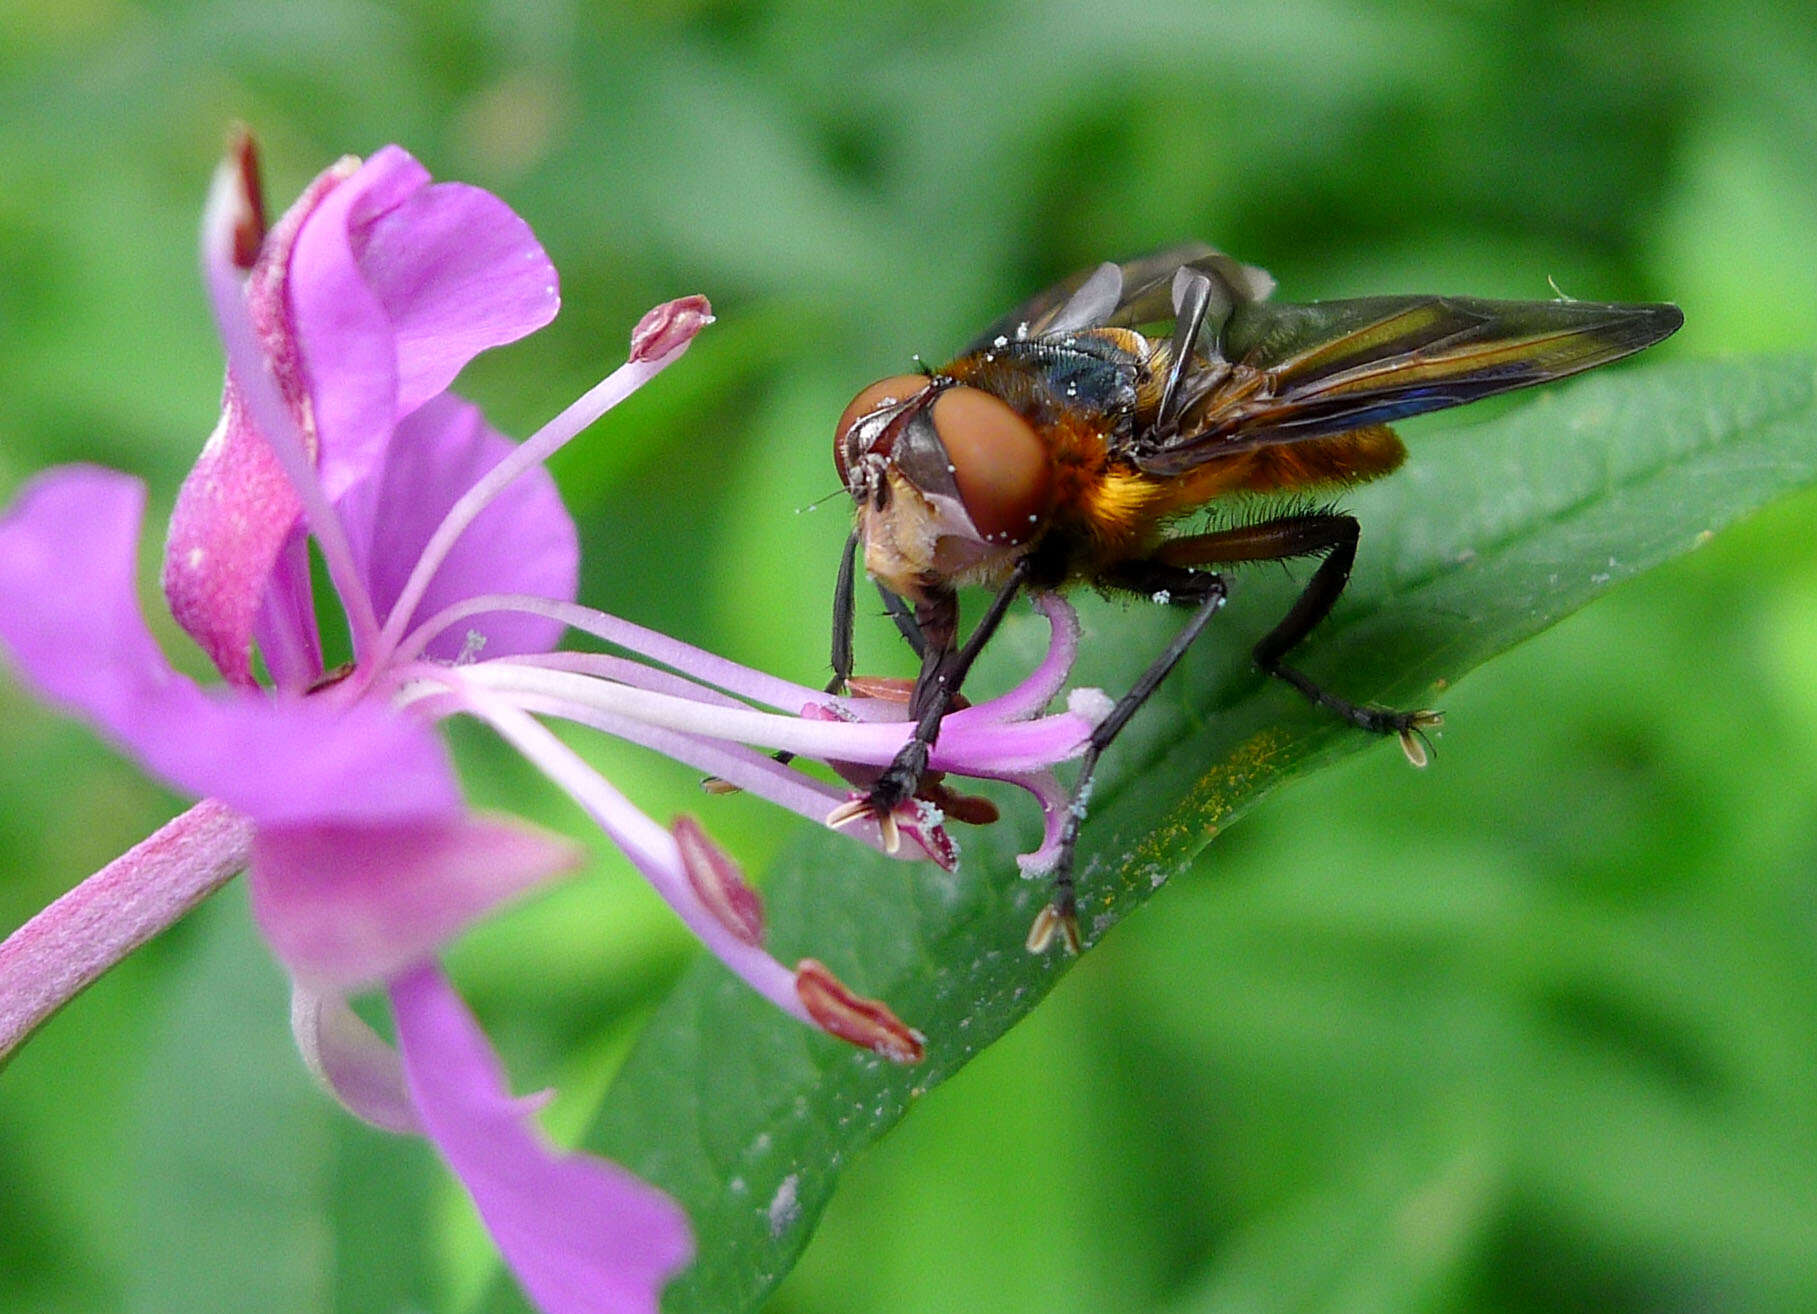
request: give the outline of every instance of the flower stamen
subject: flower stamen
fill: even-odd
[[[831,1034],[902,1064],[918,1063],[925,1057],[925,1036],[905,1024],[882,1002],[857,995],[817,960],[802,959],[797,966],[795,984],[801,1000],[814,1022]]]
[[[827,697],[821,690],[768,675],[659,632],[583,604],[528,594],[486,594],[466,598],[445,608],[416,627],[399,645],[393,661],[414,661],[439,634],[477,615],[508,612],[546,617],[674,670],[688,670],[701,682],[753,702],[779,709],[795,709]]]
[[[748,945],[761,946],[764,936],[764,911],[761,896],[744,880],[738,865],[710,839],[694,818],[681,815],[672,823],[671,830],[679,849],[684,871],[700,902],[733,934]]]
[[[397,648],[420,601],[457,540],[501,490],[526,471],[547,461],[554,453],[681,356],[695,335],[713,320],[705,297],[689,296],[650,311],[633,332],[631,358],[504,457],[460,496],[430,537],[391,610],[378,640],[384,653]]]

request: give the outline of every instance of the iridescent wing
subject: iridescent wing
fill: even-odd
[[[1204,271],[1219,291],[1225,313],[1237,303],[1267,297],[1275,282],[1261,269],[1247,266],[1205,244],[1192,242],[1120,263],[1107,263],[1080,272],[1044,291],[997,319],[964,349],[964,354],[988,348],[999,339],[1022,340],[1098,327],[1136,328],[1172,322],[1174,315],[1173,283],[1180,268]]]
[[[1253,448],[1323,436],[1393,420],[1568,376],[1629,355],[1666,338],[1683,323],[1676,305],[1557,301],[1527,302],[1407,295],[1279,306],[1250,300],[1235,304],[1214,335],[1208,321],[1201,351],[1182,379],[1175,424],[1135,440],[1130,456],[1149,473],[1170,474]]]

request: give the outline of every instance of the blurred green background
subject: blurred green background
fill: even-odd
[[[400,141],[440,175],[494,188],[533,224],[563,274],[565,311],[551,330],[481,361],[462,384],[506,431],[526,433],[619,360],[635,316],[672,294],[708,292],[721,318],[683,363],[561,456],[556,469],[583,528],[587,600],[805,681],[824,671],[827,595],[845,517],[828,457],[833,419],[860,384],[950,350],[1026,291],[1098,259],[1202,236],[1274,271],[1289,299],[1402,291],[1679,300],[1688,326],[1663,352],[1700,356],[1817,344],[1817,27],[1810,7],[1721,4],[958,4],[136,4],[0,2],[0,494],[46,463],[90,458],[142,472],[160,519],[213,419],[221,363],[193,274],[196,213],[226,122],[243,118],[261,135],[275,207],[336,156]],[[1766,513],[1500,660],[1453,692],[1435,766],[1415,774],[1384,746],[1278,794],[1075,969],[1047,1004],[859,1162],[773,1311],[1803,1311],[1817,1304],[1817,503],[1810,495]],[[280,979],[230,894],[108,977],[0,1072],[0,1310],[460,1311],[485,1284],[490,1252],[427,1152],[353,1125],[313,1092],[288,1044]],[[551,1125],[573,1135],[648,1008],[694,951],[620,859],[603,848],[594,872],[465,941],[455,970],[526,1087],[559,1086]],[[171,815],[175,800],[0,682],[0,929],[7,929]],[[795,824],[742,798],[703,804],[688,773],[604,747],[596,758],[657,814],[709,808],[714,831],[755,870]],[[479,735],[461,738],[472,794],[577,831],[578,819]],[[901,647],[877,626],[861,634],[861,667],[907,670]],[[1444,422],[1414,427],[1415,460],[1445,460]],[[1230,608],[1231,643],[1271,622]]]

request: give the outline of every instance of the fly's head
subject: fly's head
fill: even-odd
[[[882,380],[862,390],[842,414],[835,436],[834,463],[857,508],[867,571],[885,587],[912,602],[920,602],[967,576],[988,576],[1014,562],[1041,532],[1052,508],[1055,480],[1048,448],[1029,421],[996,395],[942,375],[901,375]]]

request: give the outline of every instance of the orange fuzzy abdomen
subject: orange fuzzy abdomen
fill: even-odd
[[[1111,456],[1103,436],[1088,428],[1062,424],[1053,427],[1056,480],[1056,529],[1084,536],[1084,555],[1105,563],[1145,556],[1158,541],[1167,522],[1222,497],[1239,493],[1275,493],[1347,486],[1383,476],[1401,465],[1406,452],[1395,432],[1383,424],[1320,438],[1276,444],[1210,460],[1180,475],[1150,476]]]
[[[1392,472],[1405,460],[1405,447],[1388,425],[1374,425],[1325,437],[1269,445],[1209,461],[1182,474],[1158,480],[1167,490],[1165,515],[1176,515],[1233,492],[1273,493],[1347,486],[1372,480]]]

